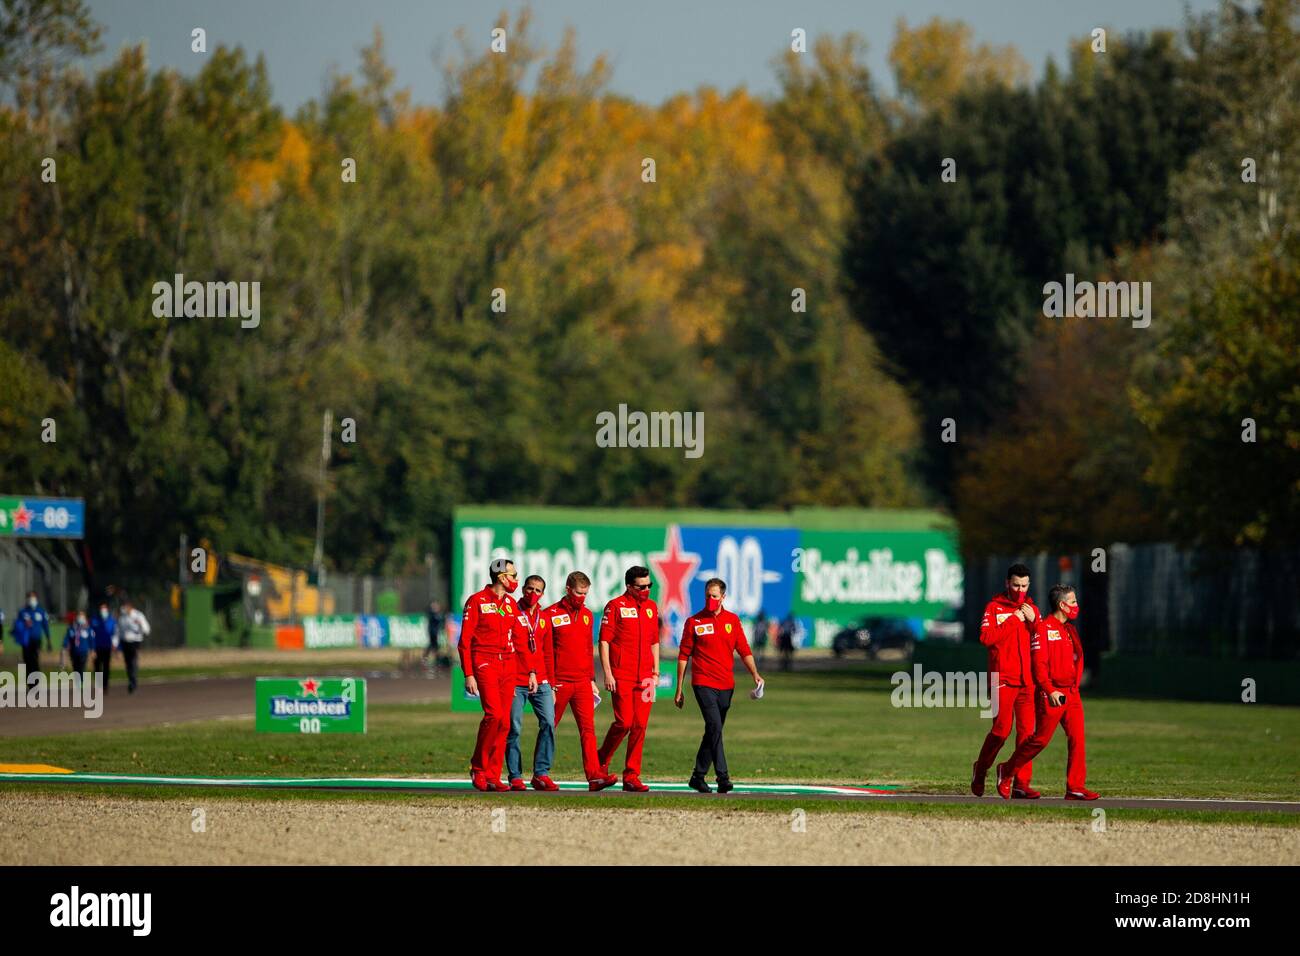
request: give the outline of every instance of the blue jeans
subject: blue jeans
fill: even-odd
[[[536,693],[529,694],[527,686],[516,686],[511,711],[511,721],[506,748],[506,762],[509,780],[522,778],[519,739],[522,727],[525,699],[530,703],[538,719],[538,732],[533,761],[533,776],[549,775],[554,755],[554,695],[550,683],[541,683]]]

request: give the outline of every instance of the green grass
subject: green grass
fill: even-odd
[[[746,782],[785,781],[899,785],[924,792],[965,793],[970,767],[989,724],[972,709],[910,709],[891,706],[888,668],[862,667],[849,671],[768,675],[768,696],[756,703],[739,690],[726,727],[732,777]],[[367,736],[256,735],[251,720],[196,722],[178,726],[81,733],[56,737],[0,739],[0,762],[47,763],[80,771],[190,775],[339,776],[358,775],[466,775],[478,716],[451,713],[446,705],[372,705]],[[1087,701],[1089,785],[1106,795],[1300,800],[1300,708],[1102,698]],[[703,727],[691,697],[682,712],[662,697],[654,707],[645,752],[645,778],[685,780]],[[1035,765],[1034,782],[1047,796],[1059,796],[1064,782],[1065,734],[1061,730]],[[559,749],[555,777],[582,779],[573,718],[567,716],[558,730]],[[611,719],[608,701],[597,712],[597,731],[601,735]],[[530,752],[535,730],[525,727],[525,752]]]

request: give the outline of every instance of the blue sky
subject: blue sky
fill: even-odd
[[[914,26],[934,16],[967,21],[979,42],[1015,45],[1038,74],[1049,56],[1064,64],[1069,40],[1087,35],[1095,25],[1119,32],[1181,26],[1186,8],[1196,13],[1216,8],[1215,0],[922,0],[580,0],[537,0],[533,5],[535,39],[553,48],[567,24],[575,27],[583,63],[604,51],[614,66],[611,90],[651,104],[707,84],[726,91],[741,85],[760,96],[776,91],[772,60],[787,46],[792,28],[803,27],[810,35],[856,31],[868,38],[868,64],[879,82],[892,91],[886,55],[900,15]],[[409,88],[416,103],[439,102],[443,83],[434,63],[435,50],[454,53],[457,26],[487,46],[491,24],[500,10],[518,11],[521,0],[94,0],[88,0],[94,16],[105,28],[105,49],[96,62],[112,57],[123,45],[146,41],[151,66],[167,66],[188,74],[202,67],[202,57],[190,51],[190,30],[199,25],[207,31],[210,50],[221,42],[265,54],[276,101],[290,112],[321,92],[331,69],[353,73],[376,24],[381,28],[398,86]]]

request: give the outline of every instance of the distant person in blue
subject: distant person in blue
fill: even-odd
[[[94,634],[85,611],[78,611],[75,622],[69,626],[64,638],[60,654],[60,667],[63,667],[64,653],[66,652],[70,660],[72,670],[83,678],[88,657],[94,643]]]
[[[112,615],[107,601],[101,601],[91,622],[95,653],[94,664],[95,672],[103,674],[102,693],[108,693],[112,653],[117,645],[116,622]]]
[[[43,634],[47,651],[52,652],[48,615],[39,602],[35,591],[29,591],[27,597],[26,605],[16,616],[12,630],[15,641],[22,650],[22,657],[28,676],[28,683],[33,682],[40,669],[39,655],[40,649],[40,640]]]

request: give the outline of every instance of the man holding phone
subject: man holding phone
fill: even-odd
[[[1079,608],[1074,589],[1059,583],[1048,593],[1052,613],[1038,621],[1031,646],[1033,673],[1036,689],[1036,730],[1028,740],[1018,745],[1010,760],[997,767],[999,794],[1005,799],[1010,798],[1012,782],[1015,774],[1050,743],[1058,722],[1065,726],[1068,744],[1065,800],[1095,800],[1100,795],[1086,788],[1084,713],[1079,690],[1084,664],[1082,645],[1074,624]]]

